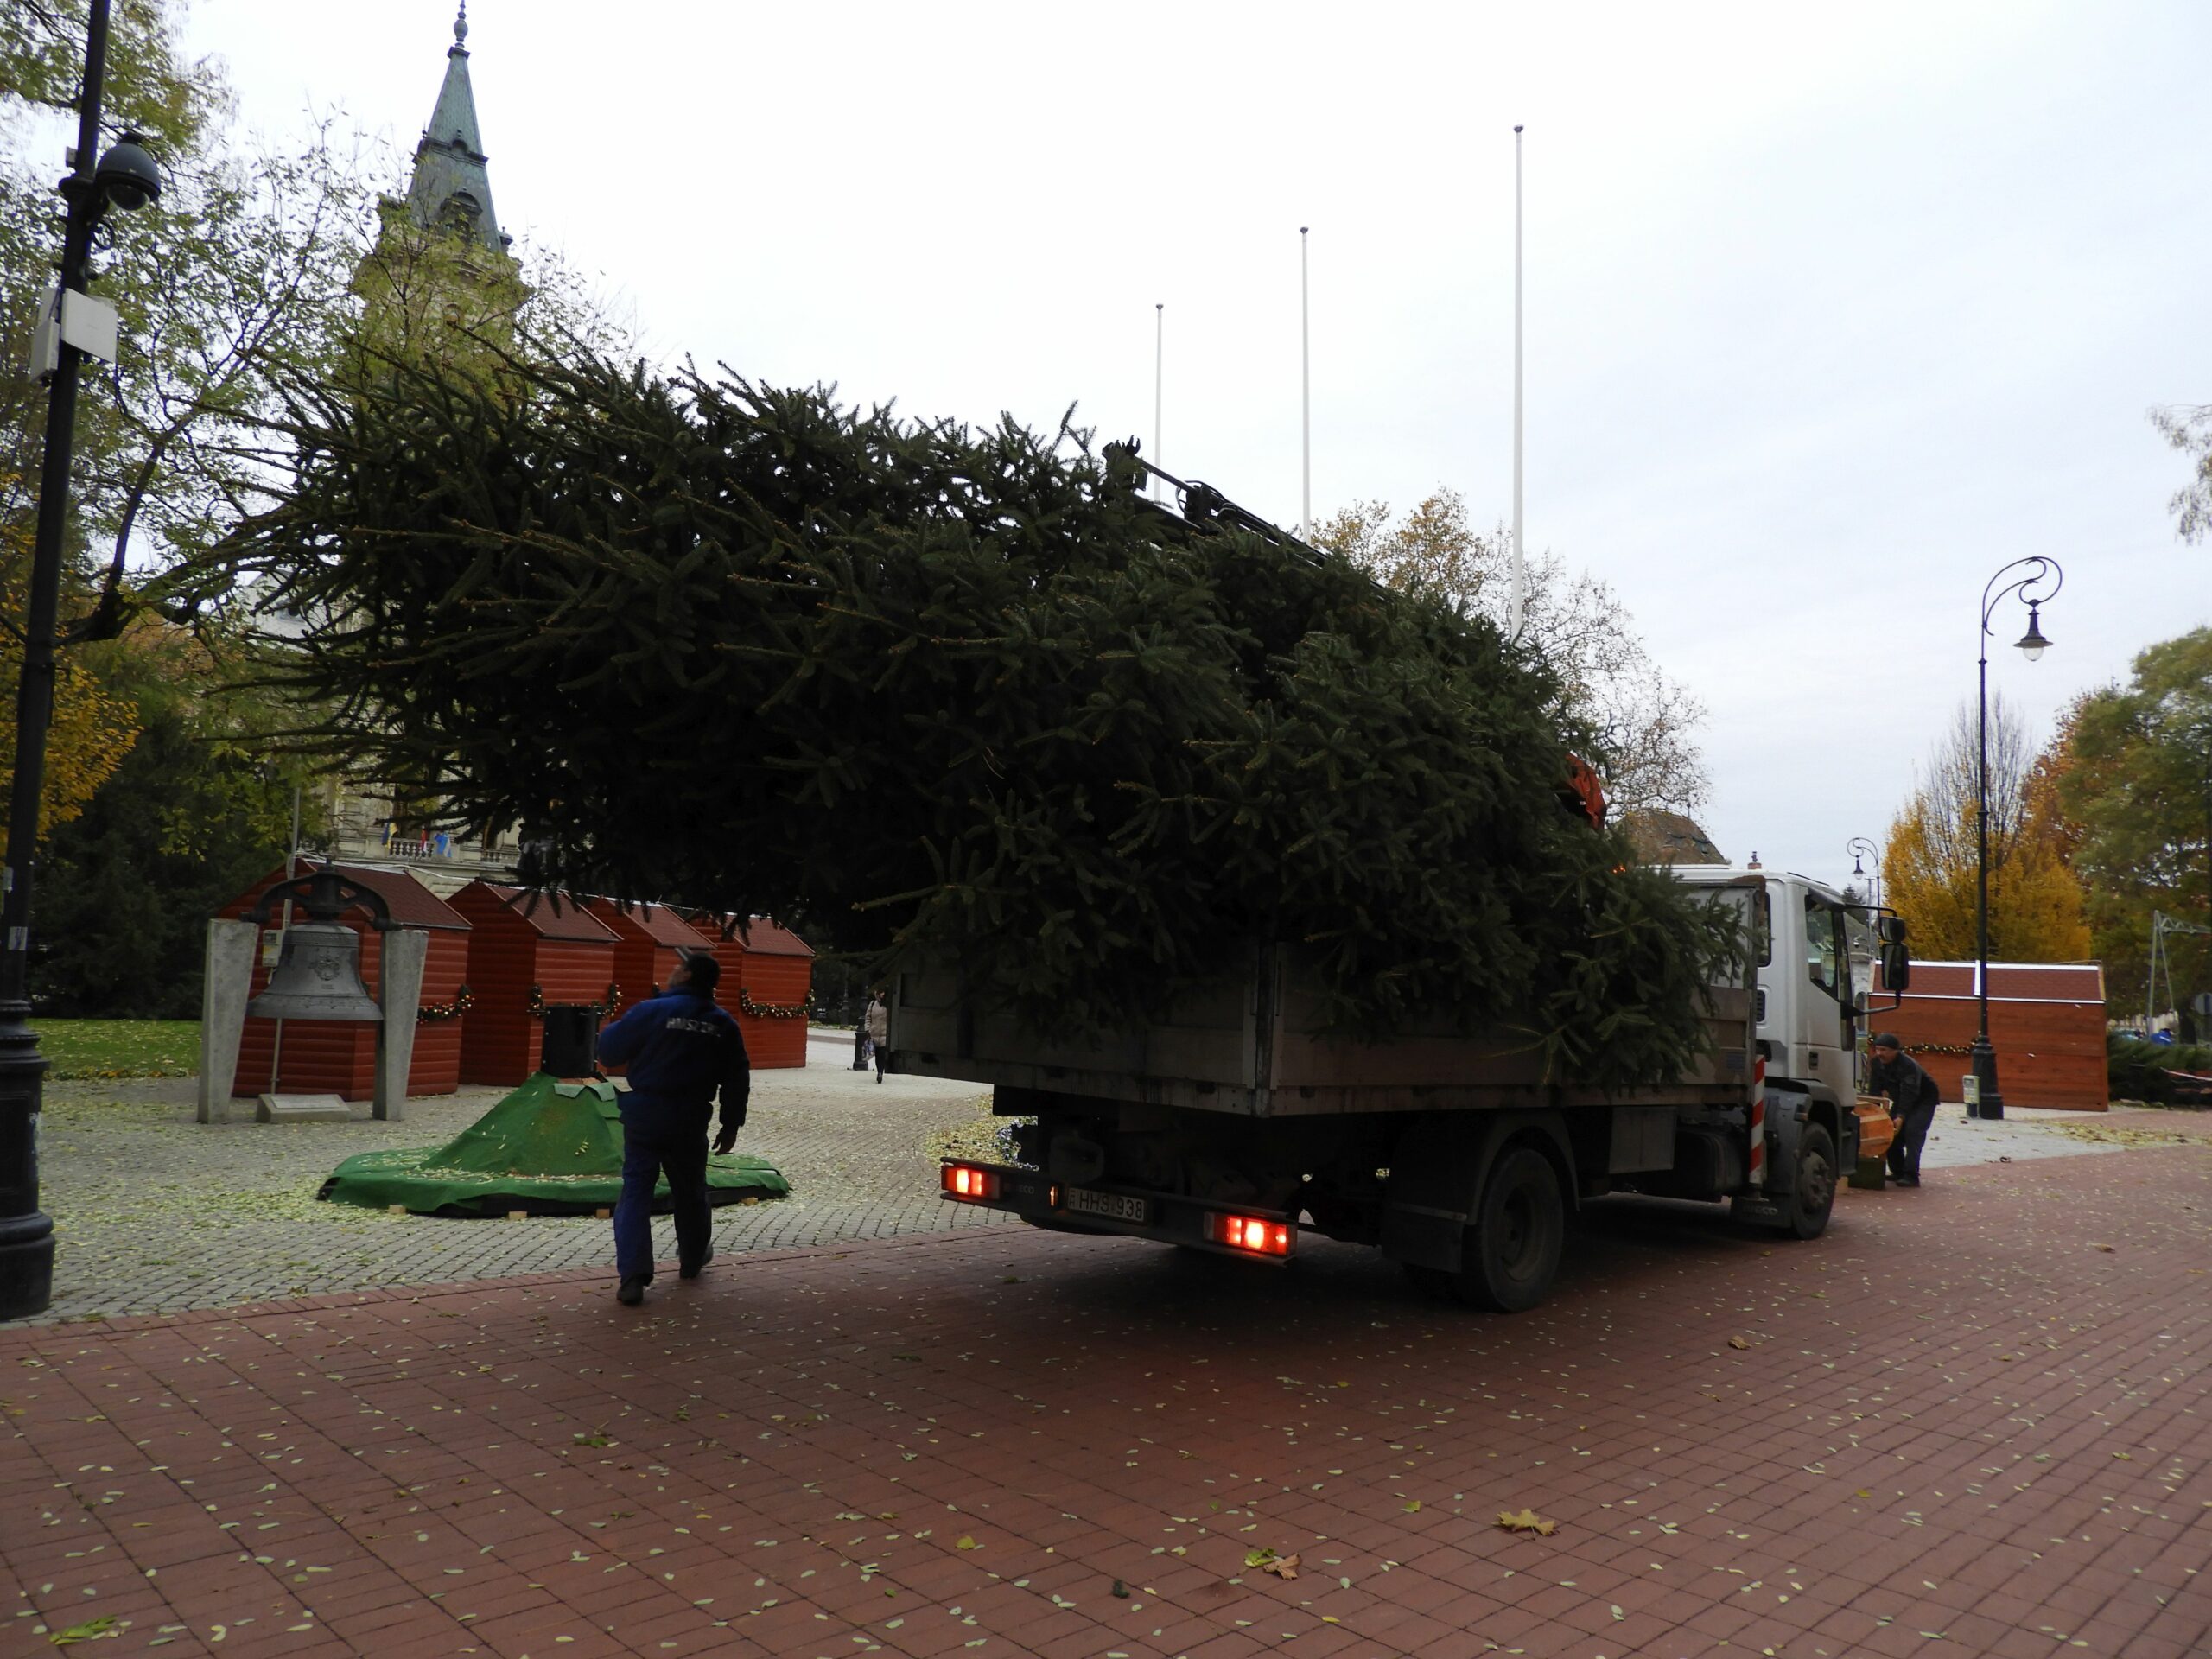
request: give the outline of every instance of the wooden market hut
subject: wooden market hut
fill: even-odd
[[[465,1016],[456,1006],[468,979],[470,923],[408,872],[337,864],[335,873],[383,896],[397,925],[427,931],[428,944],[408,1077],[408,1094],[418,1096],[453,1093],[460,1083]],[[253,1099],[264,1092],[335,1094],[348,1101],[372,1098],[375,1090],[376,1025],[368,1022],[290,1020],[283,1020],[280,1050],[277,1021],[251,1017],[244,1022],[232,1096]],[[339,918],[362,936],[359,965],[363,983],[372,996],[378,994],[381,940],[366,912],[353,908]],[[280,912],[267,924],[253,970],[251,995],[259,996],[277,959]],[[218,913],[225,918],[245,919],[265,890],[286,877],[282,865],[261,876]]]
[[[2107,1109],[2107,1010],[2101,963],[1990,963],[1989,971],[1990,1039],[1997,1054],[2000,1091],[2007,1105],[2096,1111]],[[1979,1023],[1975,963],[1915,961],[1901,1007],[1869,1015],[1869,1035],[1892,1031],[1942,1087],[1945,1101],[1960,1102]],[[1874,999],[1878,1008],[1889,999],[1877,980]]]
[[[756,1069],[794,1068],[805,1066],[814,951],[800,938],[771,919],[755,917],[745,921],[741,932],[736,914],[702,911],[689,913],[693,927],[707,937],[721,969],[716,1001],[741,1022],[752,1065]]]
[[[463,1083],[513,1088],[537,1072],[542,1053],[543,1020],[538,1011],[547,1005],[579,1004],[604,1007],[620,994],[615,959],[617,936],[572,896],[499,886],[479,880],[459,890],[448,902],[471,925],[467,973],[474,1001],[464,1026],[460,1075]]]
[[[683,954],[710,950],[710,942],[665,905],[623,902],[601,897],[587,899],[586,909],[615,935],[615,980],[621,991],[617,1014],[665,986]]]

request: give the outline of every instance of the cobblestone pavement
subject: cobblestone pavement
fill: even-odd
[[[1161,1246],[1002,1228],[737,1257],[620,1309],[597,1274],[329,1297],[250,1310],[0,1332],[0,1651],[40,1652],[54,1635],[104,1633],[114,1655],[627,1656],[1094,1659],[1533,1656],[2092,1656],[2181,1659],[2212,1640],[2212,1147],[2194,1145],[1960,1168],[1916,1191],[1853,1193],[1827,1239],[1802,1246],[1732,1230],[1709,1213],[1627,1200],[1597,1206],[1547,1307],[1502,1319],[1427,1303],[1373,1253],[1323,1243],[1284,1268],[1185,1257]]]
[[[402,1216],[315,1202],[313,1193],[341,1159],[370,1148],[437,1145],[480,1116],[504,1091],[489,1088],[410,1102],[403,1122],[351,1124],[196,1124],[191,1078],[133,1083],[51,1083],[42,1131],[43,1206],[57,1221],[56,1296],[45,1319],[182,1310],[381,1285],[441,1283],[612,1263],[609,1224],[589,1217],[463,1221]],[[807,1068],[759,1071],[741,1150],[769,1159],[792,1181],[791,1198],[715,1211],[718,1254],[1004,1223],[1001,1217],[947,1205],[938,1196],[930,1137],[976,1117],[982,1091],[973,1085],[852,1071],[850,1037],[826,1033],[812,1041]],[[669,1221],[655,1223],[663,1255],[675,1255]]]

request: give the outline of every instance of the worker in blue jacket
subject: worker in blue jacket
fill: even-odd
[[[613,1218],[620,1282],[618,1301],[638,1306],[655,1271],[650,1220],[656,1185],[664,1170],[671,1188],[681,1278],[696,1279],[712,1255],[707,1184],[707,1132],[719,1090],[721,1122],[713,1150],[726,1154],[746,1121],[750,1084],[749,1062],[738,1022],[712,1001],[721,966],[710,954],[694,952],[682,958],[664,994],[638,1003],[600,1033],[597,1053],[603,1066],[626,1071],[631,1086],[620,1102],[625,1145],[621,1192]]]

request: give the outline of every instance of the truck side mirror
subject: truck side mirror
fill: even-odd
[[[1901,917],[1884,914],[1875,918],[1877,937],[1884,945],[1902,944],[1906,938],[1906,924]]]
[[[1901,939],[1885,943],[1881,948],[1881,963],[1884,988],[1894,995],[1908,990],[1910,977],[1910,958],[1907,948]]]

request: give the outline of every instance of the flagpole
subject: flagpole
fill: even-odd
[[[1300,226],[1301,334],[1302,476],[1300,538],[1309,540],[1312,531],[1311,482],[1310,305],[1307,258],[1308,226]]]
[[[1164,452],[1161,441],[1161,423],[1164,356],[1164,302],[1156,302],[1155,360],[1155,407],[1154,467],[1164,467]],[[1164,494],[1166,486],[1154,480],[1148,486]]]
[[[1515,258],[1513,407],[1512,550],[1510,632],[1516,638],[1522,630],[1524,612],[1526,577],[1523,505],[1523,421],[1522,125],[1513,128],[1516,138]]]

